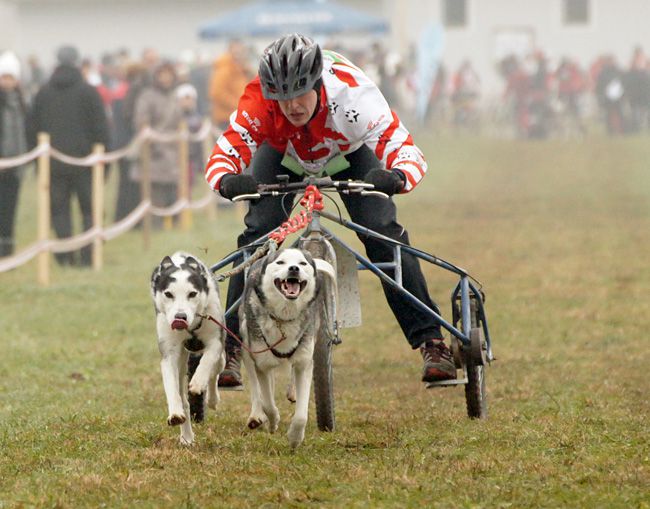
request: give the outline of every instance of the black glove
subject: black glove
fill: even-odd
[[[240,174],[238,175],[225,175],[221,180],[219,186],[219,191],[222,196],[227,199],[232,200],[234,197],[245,194],[253,194],[257,192],[257,182],[252,176]]]
[[[405,181],[403,173],[398,170],[371,169],[366,175],[364,181],[374,185],[374,190],[382,192],[390,196],[400,191],[404,187]]]

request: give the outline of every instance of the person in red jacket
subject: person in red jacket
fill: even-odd
[[[389,106],[376,85],[358,68],[342,56],[332,51],[324,51],[309,38],[296,33],[278,39],[266,48],[260,61],[258,75],[246,87],[227,129],[217,141],[206,167],[206,180],[213,189],[228,199],[255,192],[258,183],[275,183],[279,174],[289,174],[291,181],[301,181],[304,175],[334,175],[337,180],[365,180],[386,194],[407,193],[416,187],[427,170],[426,161],[407,130]],[[420,351],[424,360],[422,380],[426,382],[456,378],[456,370],[440,329],[431,316],[404,299],[394,290],[384,284],[387,301],[411,347]],[[383,198],[340,195],[353,221],[389,237],[408,244],[408,233],[397,221],[395,202]],[[280,197],[264,197],[251,203],[245,219],[246,229],[238,238],[238,246],[247,245],[275,228],[288,218],[286,212],[292,206]],[[430,297],[417,258],[404,252],[402,258],[403,286],[433,310],[439,310]],[[240,387],[239,350],[234,341],[230,340],[226,344],[227,366],[219,381],[221,387]],[[376,262],[393,261],[392,247],[360,234],[370,260]],[[242,273],[231,278],[227,298],[227,307],[231,306],[243,292],[244,278]],[[238,316],[230,316],[227,326],[236,333],[239,329]]]

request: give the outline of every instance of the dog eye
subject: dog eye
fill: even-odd
[[[191,299],[197,296],[197,292],[195,291],[191,291],[193,292],[189,292],[188,297],[190,299]]]
[[[164,293],[165,297],[170,298],[168,299],[172,299],[174,297],[172,293],[168,291],[165,291]]]
[[[307,263],[303,261],[299,263],[299,265],[304,266],[308,265],[307,264]]]
[[[284,261],[280,260],[279,259],[276,263],[279,265],[284,265],[285,263]]]

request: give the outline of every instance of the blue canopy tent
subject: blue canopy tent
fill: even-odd
[[[293,32],[303,33],[307,35],[325,35],[339,33],[365,33],[382,34],[388,32],[389,26],[386,19],[335,3],[321,0],[267,0],[249,4],[206,23],[200,27],[199,36],[203,39],[210,39],[251,36],[275,36]]]

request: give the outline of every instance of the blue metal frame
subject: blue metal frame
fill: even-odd
[[[305,235],[314,230],[319,230],[328,238],[333,238],[347,251],[354,256],[359,264],[358,270],[369,270],[383,282],[396,290],[403,296],[424,311],[430,314],[435,321],[466,346],[470,345],[469,331],[471,330],[471,300],[473,295],[477,304],[477,318],[483,329],[487,346],[487,360],[493,360],[490,336],[481,292],[470,280],[470,275],[464,270],[419,249],[409,246],[341,217],[322,211],[313,211],[312,221],[305,232]],[[459,276],[460,280],[452,293],[451,299],[453,307],[460,296],[460,312],[461,330],[449,323],[437,313],[405,289],[402,285],[401,257],[403,251]],[[320,224],[321,216],[357,233],[369,236],[393,245],[394,251],[394,258],[392,262],[374,263],[367,259],[328,229]],[[248,245],[236,250],[212,266],[210,270],[214,273],[232,262],[243,253],[245,260],[256,249],[264,244],[270,233]],[[240,303],[241,297],[226,311],[226,317],[236,310]],[[394,270],[396,276],[391,279],[383,270]]]

